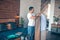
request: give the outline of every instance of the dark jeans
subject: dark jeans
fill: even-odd
[[[28,26],[28,39],[30,40],[34,40],[35,28],[34,26]]]

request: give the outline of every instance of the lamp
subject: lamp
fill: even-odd
[[[18,17],[20,16],[15,16],[16,19],[20,18]]]
[[[18,13],[15,17],[17,20],[19,18],[19,14]]]
[[[19,15],[16,15],[15,18],[16,25],[19,26]]]

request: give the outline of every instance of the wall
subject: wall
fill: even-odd
[[[60,0],[55,0],[55,7],[54,14],[55,16],[59,16],[60,14],[60,8],[59,10],[60,4]]]
[[[51,0],[49,6],[48,4],[48,8],[49,20],[49,26],[48,30],[51,31],[51,25],[53,22],[54,11],[55,9],[54,10],[55,4],[55,0]]]
[[[28,23],[27,17],[27,13],[30,11],[28,10],[30,6],[33,6],[35,9],[35,13],[39,13],[40,11],[40,0],[20,0],[20,17],[23,17],[25,20],[25,28],[27,25],[27,21]]]
[[[20,9],[20,0],[0,0],[0,23],[3,22],[7,22],[7,20],[12,19],[14,19],[17,14],[19,14],[19,9],[20,11],[19,7]]]

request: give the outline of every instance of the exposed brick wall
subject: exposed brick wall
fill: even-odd
[[[19,14],[20,4],[20,0],[0,0],[0,18],[14,18],[17,14],[18,12]]]
[[[60,0],[55,0],[55,6],[54,11],[54,15],[58,17],[60,14],[60,8],[59,10],[60,4]]]
[[[0,23],[11,22],[15,22],[15,19],[0,19]]]

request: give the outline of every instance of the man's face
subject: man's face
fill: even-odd
[[[34,8],[30,11],[33,13],[34,12]]]

